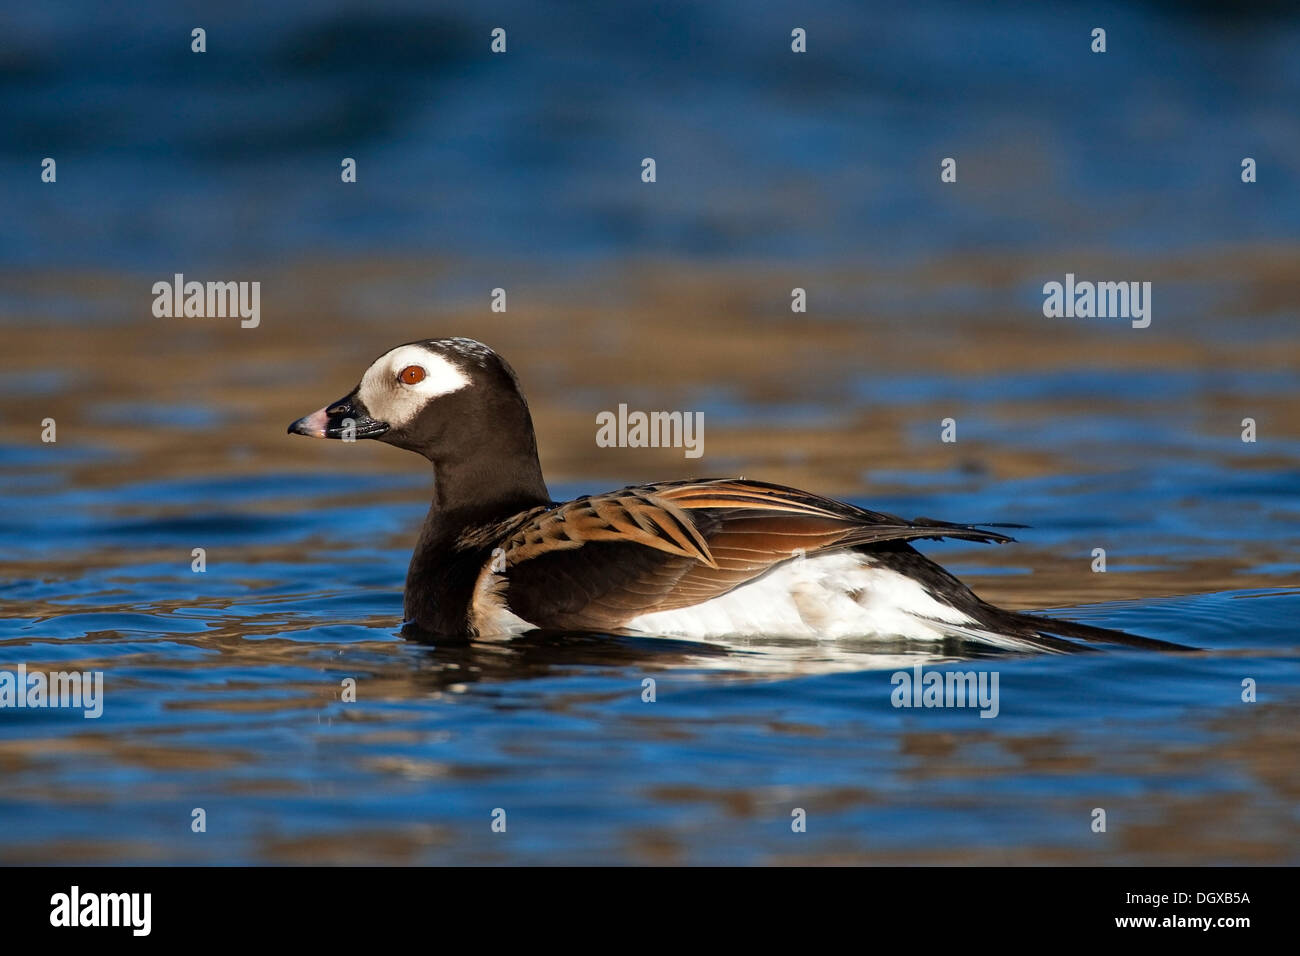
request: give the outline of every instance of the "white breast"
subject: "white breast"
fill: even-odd
[[[477,579],[470,611],[470,625],[475,634],[486,639],[500,639],[533,630],[536,626],[514,614],[507,606],[502,596],[505,580],[494,571],[495,558],[486,562]]]
[[[704,639],[732,637],[804,637],[809,638],[882,637],[939,640],[978,622],[959,610],[934,598],[920,584],[904,575],[881,566],[857,552],[840,551],[785,563],[766,575],[717,598],[687,608],[644,614],[627,623],[629,629],[664,636]]]

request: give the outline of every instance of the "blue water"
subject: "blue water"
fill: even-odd
[[[25,501],[0,520],[5,572],[0,668],[104,670],[106,709],[98,721],[60,710],[0,711],[2,859],[137,862],[954,862],[1296,862],[1296,708],[1300,693],[1295,568],[1244,567],[1250,581],[1273,576],[1279,584],[1074,608],[1076,618],[1204,647],[1194,656],[1120,652],[1060,658],[987,655],[965,661],[866,642],[746,642],[732,645],[580,636],[436,647],[405,641],[396,630],[411,529],[422,515],[422,479],[278,474],[222,479],[143,481],[88,493],[58,482],[58,469],[18,464],[6,469],[5,498]],[[1294,523],[1297,474],[1250,483],[1211,468],[1177,478],[1186,499],[1214,498],[1232,533],[1204,525],[1199,507],[1166,506],[1156,524],[1110,506],[1124,500],[1138,513],[1165,493],[1151,473],[1102,490],[1047,478],[1004,484],[984,479],[869,502],[905,510],[1034,519],[1026,540],[1085,561],[1097,537],[1158,563],[1190,555],[1243,554],[1281,520]],[[894,708],[890,675],[913,664],[998,673],[1001,710],[990,720],[971,710]],[[950,544],[928,549],[958,570],[982,549]],[[195,541],[208,548],[207,572],[190,570]],[[1107,809],[1107,834],[1089,830],[1093,808]],[[207,833],[189,831],[193,808],[207,811]],[[807,811],[807,833],[791,832],[793,809]],[[344,678],[357,680],[356,702],[339,700]],[[1257,681],[1258,702],[1241,701],[1243,679]],[[1016,565],[1012,545],[983,565]],[[490,829],[497,808],[506,810],[506,833]],[[654,702],[641,698],[646,677],[657,683]]]
[[[133,3],[129,15],[89,0],[8,8],[0,67],[0,208],[6,210],[0,264],[97,265],[165,275],[323,254],[430,253],[581,266],[634,254],[726,259],[896,261],[973,250],[1092,248],[1122,258],[1201,244],[1289,239],[1300,213],[1294,104],[1300,97],[1300,19],[1287,3],[981,4],[928,0],[897,7],[836,0],[813,5],[764,3],[538,4],[509,0],[479,11],[458,3],[301,1],[205,8],[154,2]],[[491,56],[488,37],[495,26],[507,28],[507,54]],[[958,159],[957,185],[937,181],[943,157]],[[809,54],[790,53],[792,27],[807,30]],[[1257,159],[1258,183],[1240,183],[1242,157]],[[342,157],[358,160],[358,182],[340,183]],[[1108,52],[1089,52],[1094,26],[1108,29]],[[190,53],[190,30],[208,31],[208,53]],[[57,186],[40,182],[40,160],[58,162]],[[657,183],[640,182],[641,159],[656,158]],[[489,268],[461,275],[477,289]]]
[[[148,1],[123,10],[91,2],[10,6],[0,13],[0,401],[0,669],[103,671],[105,712],[0,708],[0,862],[157,863],[1300,863],[1300,607],[1296,224],[1300,221],[1300,19],[1288,3],[911,3],[524,4],[286,2],[204,8]],[[927,542],[922,548],[993,599],[1196,646],[1198,652],[1019,656],[888,642],[681,641],[574,635],[431,647],[400,635],[401,581],[429,493],[425,471],[378,447],[324,448],[282,435],[288,421],[343,393],[376,353],[418,335],[483,333],[520,367],[534,409],[554,417],[539,439],[559,498],[665,477],[656,458],[606,459],[558,426],[618,405],[701,409],[710,425],[701,472],[765,478],[762,463],[803,467],[808,488],[852,487],[858,504],[909,515],[1029,525],[1006,547]],[[151,283],[174,275],[266,282],[262,328],[151,319]],[[1043,320],[1041,285],[1065,275],[1156,282],[1152,328]],[[999,712],[893,707],[893,676],[917,666],[999,676]],[[511,313],[485,315],[486,289],[510,285]],[[779,349],[750,350],[738,330],[782,332]],[[788,312],[792,285],[809,287],[809,314]],[[508,28],[508,55],[487,53],[492,27]],[[959,421],[959,444],[938,445],[938,422]],[[791,27],[808,29],[808,55],[789,53]],[[208,53],[188,52],[192,27],[208,29]],[[58,417],[58,443],[37,441],[45,416]],[[1108,29],[1109,53],[1087,51],[1096,25]],[[358,159],[359,182],[339,182],[342,157]],[[937,180],[945,156],[958,158],[958,183]],[[1259,182],[1239,181],[1242,156],[1258,160]],[[1242,417],[1258,419],[1259,442],[1240,441]],[[58,160],[57,184],[39,181],[44,156]],[[640,182],[644,156],[658,160],[658,182]],[[1107,573],[1090,570],[1094,548],[1107,549]]]

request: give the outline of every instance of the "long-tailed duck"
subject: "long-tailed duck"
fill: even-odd
[[[530,413],[513,369],[490,348],[472,339],[446,337],[403,344],[375,360],[351,394],[289,425],[289,432],[319,438],[372,438],[418,453],[434,465],[434,498],[415,547],[404,588],[406,621],[431,634],[497,638],[537,628],[707,639],[752,636],[828,638],[857,636],[937,640],[956,638],[1007,648],[1069,651],[1095,641],[1152,649],[1182,649],[1177,645],[1089,625],[1000,609],[986,602],[907,542],[948,537],[1000,544],[1014,539],[991,529],[919,519],[910,521],[778,485],[738,478],[662,482],[554,503],[543,480]]]

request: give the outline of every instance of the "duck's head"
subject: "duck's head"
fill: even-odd
[[[499,445],[503,438],[512,437],[536,454],[531,419],[512,368],[488,346],[466,337],[416,341],[399,346],[374,360],[350,394],[292,423],[287,432],[317,438],[352,440],[371,438],[416,452],[436,463],[443,457],[469,455],[475,447]]]

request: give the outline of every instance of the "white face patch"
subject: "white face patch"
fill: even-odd
[[[410,423],[430,401],[470,385],[471,381],[467,374],[450,361],[417,345],[405,345],[392,350],[374,362],[364,375],[358,390],[358,396],[372,417],[399,429]],[[424,378],[415,384],[406,384],[399,379],[399,374],[409,366],[418,366],[424,370]]]

